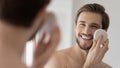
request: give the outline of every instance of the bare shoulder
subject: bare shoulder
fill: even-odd
[[[67,56],[66,53],[68,53],[69,49],[68,47],[68,49],[64,49],[59,51],[56,51],[47,63],[44,68],[64,68],[65,64],[67,60]]]
[[[70,52],[72,47],[70,48],[68,48],[57,51],[56,53],[61,54],[65,54]]]
[[[67,55],[70,54],[71,50],[71,48],[68,48],[64,49],[57,51],[53,54],[53,57],[57,57],[59,59],[60,58],[65,59],[69,56]]]
[[[113,68],[111,66],[104,62],[101,62],[101,64],[102,68]]]
[[[52,58],[53,58],[61,62],[66,62],[63,60],[67,60],[68,56],[68,55],[70,52],[70,48],[66,48],[68,49],[62,49],[64,50],[57,51],[54,53]]]

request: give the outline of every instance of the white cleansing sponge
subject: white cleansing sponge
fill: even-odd
[[[101,44],[105,42],[107,40],[108,36],[106,31],[102,29],[99,29],[95,31],[94,35],[94,39],[97,40],[98,40],[99,36],[101,36],[102,34],[103,38]]]

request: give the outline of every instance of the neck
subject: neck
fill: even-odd
[[[15,27],[8,25],[4,23],[0,22],[0,55],[4,57],[2,58],[6,57],[10,57],[13,56],[18,58],[21,59],[22,54],[24,50],[25,45],[26,43],[24,35],[26,35],[22,32],[24,31],[22,30],[18,28],[18,29]]]
[[[73,48],[74,54],[74,55],[77,59],[79,61],[85,61],[87,57],[87,55],[89,51],[87,50],[85,50],[81,49],[76,43],[76,46],[75,44]]]

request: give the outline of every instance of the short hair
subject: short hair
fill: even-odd
[[[30,27],[33,23],[32,22],[39,11],[40,11],[46,6],[50,3],[51,0],[0,0],[0,20],[6,21],[8,23],[6,24],[11,24],[15,26]]]
[[[106,14],[105,9],[102,5],[95,3],[91,4],[87,4],[80,8],[77,13],[75,20],[76,25],[77,23],[77,22],[79,15],[83,12],[91,12],[100,14],[102,17],[102,29],[106,29],[104,30],[108,29],[109,25],[109,17],[107,13]]]

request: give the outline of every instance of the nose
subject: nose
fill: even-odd
[[[91,34],[92,31],[91,30],[89,27],[85,27],[83,31],[83,33],[87,35]]]

